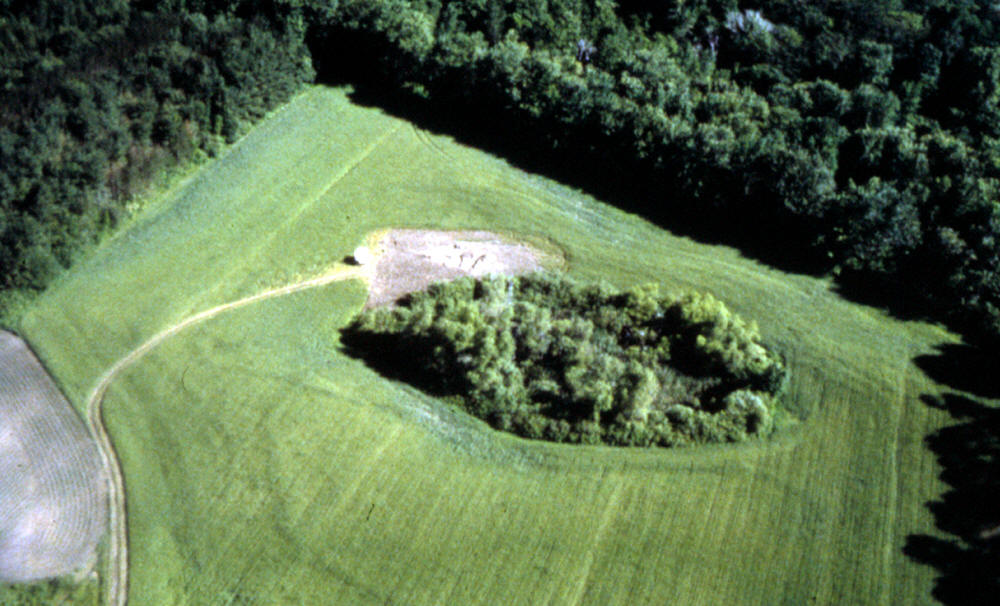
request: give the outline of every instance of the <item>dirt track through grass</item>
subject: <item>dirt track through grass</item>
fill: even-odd
[[[102,376],[87,399],[86,410],[87,426],[99,447],[103,466],[109,478],[109,542],[105,580],[106,588],[106,603],[113,606],[126,606],[128,594],[128,545],[124,478],[115,450],[102,421],[102,402],[109,387],[117,376],[158,345],[188,327],[230,310],[268,299],[326,285],[334,282],[351,279],[369,280],[368,267],[339,266],[321,276],[276,288],[208,309],[191,316],[159,332],[112,365]]]

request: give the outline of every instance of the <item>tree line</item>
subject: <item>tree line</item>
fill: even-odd
[[[436,394],[456,397],[463,408],[497,428],[531,438],[556,441],[637,446],[670,446],[706,442],[739,441],[769,432],[776,397],[788,374],[781,360],[762,346],[758,328],[732,313],[712,295],[694,293],[660,296],[654,285],[620,292],[604,284],[580,283],[561,276],[537,275],[467,279],[432,285],[427,291],[410,294],[399,305],[365,310],[342,331],[342,343],[380,371],[406,379]]]
[[[662,223],[734,244],[779,265],[837,276],[843,288],[906,311],[951,322],[971,337],[1000,340],[1000,13],[991,4],[972,0],[751,0],[264,0],[173,0],[164,2],[111,0],[80,4],[0,0],[0,274],[3,288],[40,288],[74,257],[75,250],[118,221],[131,197],[167,166],[214,152],[315,76],[351,81],[456,121],[455,128],[503,146],[524,161],[613,194],[612,201]]]
[[[837,275],[843,287],[909,312],[947,320],[971,335],[1000,339],[1000,104],[1000,12],[987,3],[964,0],[729,1],[557,0],[399,1],[345,2],[310,34],[317,69],[411,94],[409,103],[424,99],[508,142],[510,150],[539,149],[529,162],[545,162],[608,184],[607,191],[628,191],[618,203],[652,218],[733,242],[778,264],[796,264],[797,269]],[[359,49],[360,61],[341,64],[346,47]],[[581,43],[593,50],[581,57]]]
[[[301,25],[283,3],[266,3],[102,0],[84,3],[43,0],[28,2],[1,0],[0,5],[0,289],[42,288],[86,246],[121,220],[131,199],[167,170],[181,162],[215,154],[223,144],[234,140],[270,109],[283,102],[314,76]]]

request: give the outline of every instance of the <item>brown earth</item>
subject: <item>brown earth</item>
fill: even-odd
[[[425,289],[433,282],[456,279],[464,276],[481,277],[496,274],[517,275],[565,265],[564,257],[554,246],[544,243],[536,245],[497,233],[485,231],[440,231],[409,229],[396,229],[377,233],[369,238],[368,246],[374,258],[370,288],[366,308],[392,303],[408,293]]]

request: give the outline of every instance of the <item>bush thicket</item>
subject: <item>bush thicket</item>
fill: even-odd
[[[365,310],[342,333],[343,344],[389,374],[400,374],[399,364],[408,368],[408,378],[437,393],[458,395],[465,409],[495,427],[531,438],[571,442],[666,446],[715,441],[737,441],[769,431],[775,398],[787,374],[781,361],[761,345],[758,327],[741,319],[708,293],[661,296],[653,286],[619,292],[605,285],[590,285],[547,274],[512,278],[464,279],[432,285],[427,291],[411,294],[396,306]]]

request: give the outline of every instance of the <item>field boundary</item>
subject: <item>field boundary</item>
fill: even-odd
[[[371,273],[373,266],[352,266],[338,265],[329,271],[319,276],[265,291],[204,310],[160,331],[118,360],[102,375],[88,397],[86,403],[86,426],[97,444],[108,479],[109,535],[105,584],[107,588],[105,603],[111,606],[126,606],[128,594],[128,542],[126,516],[125,487],[119,459],[103,422],[102,406],[106,393],[117,376],[162,342],[191,326],[230,310],[264,300],[286,295],[340,281],[359,278],[367,285],[371,283]]]

